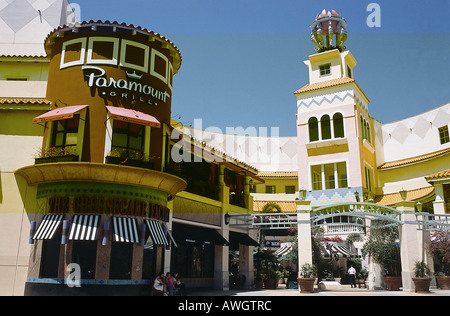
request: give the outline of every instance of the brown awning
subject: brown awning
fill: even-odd
[[[129,109],[110,106],[105,106],[110,114],[112,119],[118,120],[131,123],[148,126],[159,128],[161,127],[160,122],[154,117],[148,114],[133,110]]]
[[[65,107],[57,108],[41,115],[33,119],[32,122],[33,124],[53,121],[73,118],[74,114],[75,114],[79,112],[85,108],[89,106],[87,105],[78,105],[74,106],[69,106]]]

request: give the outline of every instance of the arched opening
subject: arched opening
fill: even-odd
[[[331,127],[330,116],[328,115],[323,115],[321,119],[321,128],[322,140],[332,139],[331,138]]]
[[[309,141],[311,142],[320,140],[319,139],[319,131],[318,122],[317,118],[313,117],[311,117],[308,122],[309,134]]]

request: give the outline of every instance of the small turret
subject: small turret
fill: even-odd
[[[345,19],[339,14],[334,10],[328,12],[324,9],[315,19],[311,26],[311,38],[315,45],[316,45],[315,50],[317,52],[322,52],[334,49],[339,49],[340,53],[341,52],[347,49],[344,45],[347,39],[347,35],[346,31],[347,23]]]

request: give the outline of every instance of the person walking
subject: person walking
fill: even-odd
[[[348,270],[348,273],[350,277],[350,282],[351,288],[355,287],[356,289],[355,277],[356,279],[356,271],[352,264]]]

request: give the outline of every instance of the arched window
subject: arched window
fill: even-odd
[[[344,136],[344,131],[343,116],[341,113],[337,113],[333,115],[333,119],[334,137],[337,138],[343,138]]]
[[[318,122],[317,118],[313,117],[311,117],[308,122],[309,134],[309,141],[311,142],[320,140],[319,139],[319,135]]]
[[[366,138],[365,133],[366,135],[365,121],[361,115],[360,117],[361,129],[361,133],[362,139],[365,139]]]
[[[366,135],[367,139],[369,142],[370,144],[371,142],[370,127],[369,122],[367,122],[366,127]]]
[[[371,143],[371,137],[370,126],[369,122],[365,120],[362,116],[360,116],[361,122],[361,133],[362,139],[365,139]]]
[[[321,128],[322,140],[332,139],[331,138],[331,127],[330,116],[328,115],[323,115],[321,119]]]

